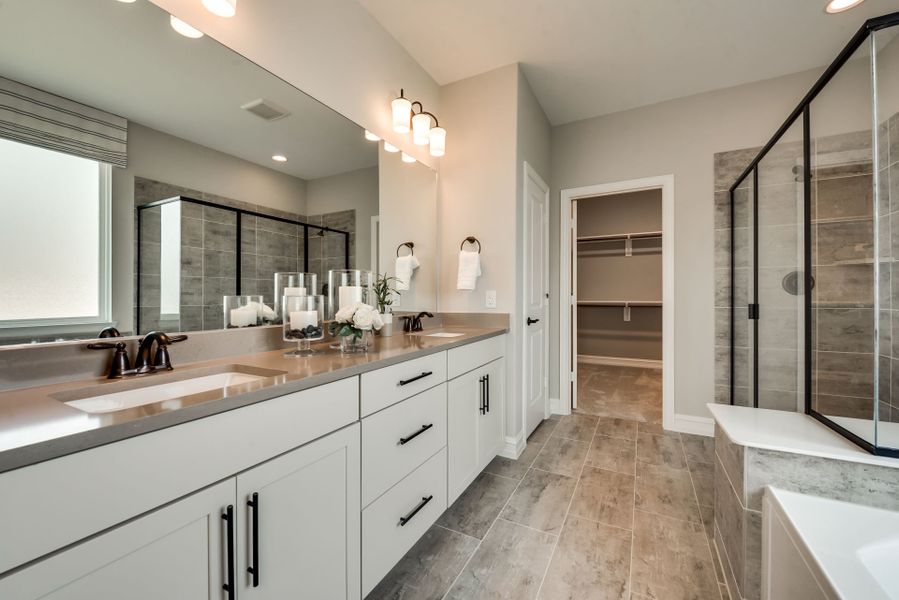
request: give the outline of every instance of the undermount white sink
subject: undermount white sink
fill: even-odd
[[[451,338],[455,337],[459,337],[464,335],[463,333],[455,332],[433,332],[435,333],[421,334],[425,337]]]
[[[899,571],[896,566],[899,555],[899,512],[885,510],[768,487],[765,493],[766,516],[772,518],[778,513],[780,519],[790,523],[790,534],[799,551],[806,557],[806,564],[827,596],[841,599],[890,600],[899,599]]]
[[[158,403],[212,390],[227,388],[265,379],[267,376],[236,372],[225,372],[187,379],[88,397],[64,402],[67,405],[91,414],[109,413],[154,403]]]

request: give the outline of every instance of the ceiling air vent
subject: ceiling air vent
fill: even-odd
[[[267,121],[274,121],[290,115],[289,111],[266,99],[257,99],[241,106],[241,108]]]

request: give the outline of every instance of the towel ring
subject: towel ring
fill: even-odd
[[[473,244],[477,244],[478,250],[477,250],[479,255],[481,252],[481,243],[475,236],[469,236],[464,239],[460,245],[460,251],[463,249],[465,244],[468,243]]]
[[[412,242],[403,242],[397,247],[396,252],[396,256],[399,257],[400,255],[400,251],[403,246],[407,247],[410,249],[410,253],[414,256],[414,243]]]

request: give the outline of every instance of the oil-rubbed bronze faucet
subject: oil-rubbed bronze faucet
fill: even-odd
[[[168,350],[168,345],[188,339],[186,335],[170,336],[162,332],[152,331],[140,340],[135,362],[132,369],[125,342],[114,343],[106,342],[93,343],[86,345],[89,350],[113,349],[115,350],[107,377],[109,379],[116,379],[128,376],[148,374],[161,370],[172,370],[173,368]],[[154,342],[156,346],[156,352],[152,362],[150,358]]]
[[[403,332],[418,332],[423,330],[421,319],[425,317],[433,318],[433,314],[427,311],[423,311],[415,316],[403,316],[404,323]]]

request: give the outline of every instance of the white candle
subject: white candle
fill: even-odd
[[[230,325],[236,327],[244,327],[257,324],[258,314],[256,308],[250,306],[246,306],[230,310]]]
[[[309,326],[318,327],[318,311],[314,310],[309,311],[294,311],[290,312],[289,317],[290,326],[291,330],[301,330]]]
[[[307,295],[305,287],[285,287],[283,290],[283,296],[305,296]]]
[[[338,290],[338,309],[348,306],[358,302],[362,302],[362,286],[340,286]]]

